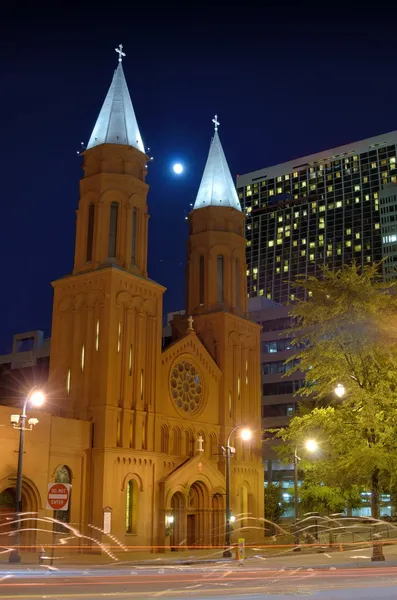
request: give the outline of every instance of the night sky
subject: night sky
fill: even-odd
[[[0,36],[1,76],[0,113],[1,200],[0,247],[2,261],[0,307],[0,353],[11,350],[12,334],[39,328],[50,334],[52,299],[51,281],[72,271],[75,225],[81,159],[77,155],[81,142],[87,142],[118,63],[115,47],[121,42],[127,55],[123,64],[142,137],[154,158],[149,170],[149,277],[166,286],[165,311],[183,309],[187,225],[185,217],[196,194],[208,152],[213,126],[211,120],[216,112],[221,123],[220,136],[233,176],[342,144],[397,129],[397,37],[394,17],[381,5],[373,4],[367,17],[333,3],[318,4],[307,14],[283,3],[279,11],[264,3],[240,5],[239,9],[205,8],[205,4],[167,4],[168,12],[158,13],[154,3],[107,3],[103,13],[81,2],[75,11],[72,4],[53,3],[47,10],[35,3],[31,13],[21,12],[19,2],[14,9],[3,9]],[[175,159],[187,167],[182,177],[175,177],[170,168]]]

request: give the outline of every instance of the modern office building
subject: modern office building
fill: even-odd
[[[397,274],[397,183],[389,183],[384,186],[380,193],[380,225],[383,253],[386,258],[382,264],[384,280],[390,280],[396,278]]]
[[[397,182],[396,154],[397,146],[397,131],[384,134],[239,176],[237,180],[238,195],[246,215],[247,259],[247,277],[249,297],[262,296],[280,303],[287,303],[305,292],[295,289],[294,282],[297,275],[319,274],[319,267],[326,264],[331,268],[339,268],[355,260],[362,265],[380,260],[385,256],[386,246],[382,246],[380,215],[380,198],[383,187]]]
[[[16,405],[22,402],[22,400],[33,387],[41,387],[47,382],[49,373],[50,339],[44,337],[43,331],[39,330],[15,334],[13,338],[12,350],[10,354],[0,355],[0,405]]]

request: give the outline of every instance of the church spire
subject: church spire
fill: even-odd
[[[87,146],[87,149],[103,144],[118,144],[132,146],[136,148],[143,153],[145,152],[137,121],[122,67],[122,58],[127,55],[122,50],[123,46],[121,45],[115,49],[119,55],[118,62],[118,66],[114,74],[113,79],[95,125]]]
[[[203,208],[207,206],[222,206],[234,208],[241,211],[241,206],[239,202],[236,190],[219,137],[218,128],[220,124],[216,114],[213,120],[215,128],[214,136],[211,142],[209,153],[204,171],[193,209]]]

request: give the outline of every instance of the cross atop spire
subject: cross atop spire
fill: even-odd
[[[218,127],[220,124],[219,120],[218,122],[218,117],[216,114],[212,120],[213,124],[214,123],[215,128],[215,132],[218,131]]]
[[[215,130],[213,138],[211,142],[209,153],[196,199],[193,209],[199,209],[211,205],[229,207],[241,211],[241,207],[236,190],[219,137],[218,126],[220,125],[217,114],[212,120],[215,126]]]
[[[122,57],[126,56],[122,49],[122,43],[115,50],[119,56],[117,68],[114,73],[113,79],[88,143],[87,148],[88,149],[101,144],[112,144],[129,145],[134,147],[144,153],[145,151],[129,92],[123,71],[122,62]]]
[[[121,44],[120,43],[118,48],[115,48],[115,50],[118,54],[119,55],[118,60],[120,62],[122,62],[122,57],[125,57],[126,55],[123,51],[123,45]]]

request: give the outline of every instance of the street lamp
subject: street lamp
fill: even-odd
[[[343,384],[339,384],[335,387],[334,391],[336,395],[340,398],[342,398],[345,394],[345,386],[344,388]]]
[[[298,524],[298,508],[299,504],[298,487],[298,464],[301,459],[297,454],[300,444],[296,446],[294,453],[294,505],[295,527],[295,542],[298,547],[300,542],[299,537]],[[311,452],[315,452],[318,448],[317,442],[313,439],[307,439],[303,445],[307,451]]]
[[[252,437],[252,433],[249,429],[242,425],[236,425],[230,432],[228,437],[226,446],[221,448],[226,458],[226,471],[225,475],[226,483],[226,521],[225,544],[226,548],[223,553],[223,557],[231,557],[232,553],[230,549],[231,541],[231,522],[235,520],[232,517],[230,509],[230,460],[232,455],[235,455],[235,448],[230,446],[231,437],[234,432],[239,429],[242,429],[240,438],[244,441],[248,441]]]
[[[20,548],[20,535],[21,523],[22,501],[22,474],[23,464],[24,442],[24,432],[32,429],[38,422],[38,418],[32,418],[28,419],[26,427],[27,413],[27,409],[28,405],[39,407],[45,402],[45,396],[43,392],[35,388],[33,388],[26,397],[21,415],[11,415],[10,419],[14,429],[18,429],[20,433],[19,439],[18,464],[16,490],[16,514],[17,512],[16,523],[15,547],[11,552],[9,556],[9,563],[21,563]]]

